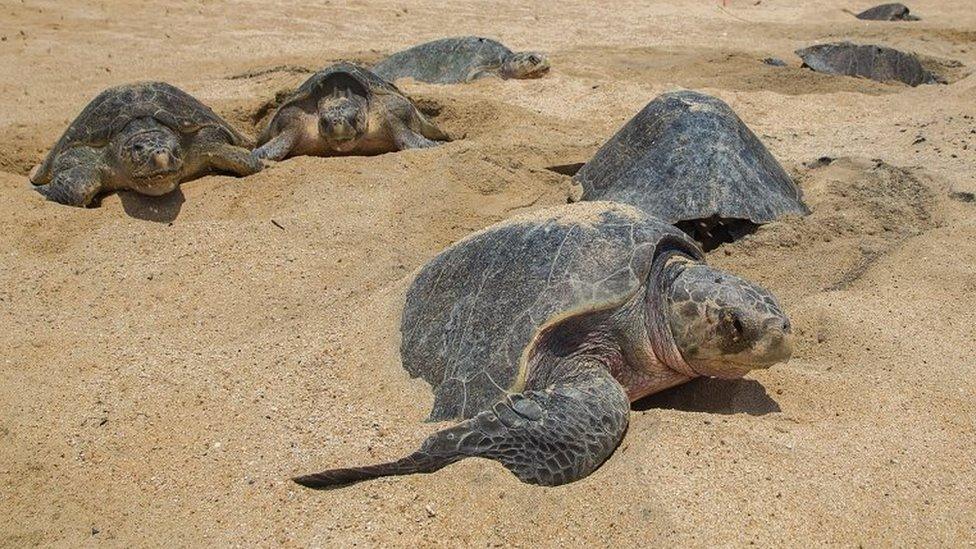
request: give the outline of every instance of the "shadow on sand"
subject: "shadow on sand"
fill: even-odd
[[[641,411],[651,409],[670,409],[693,412],[702,412],[728,415],[742,413],[757,416],[782,411],[777,402],[767,394],[765,387],[757,381],[749,379],[737,379],[731,380],[708,378],[698,378],[687,383],[644,398],[632,404],[632,408]]]
[[[186,198],[179,187],[174,191],[160,197],[147,196],[134,192],[127,191],[119,192],[119,196],[124,210],[131,217],[142,220],[160,223],[171,223],[178,217],[182,206]]]

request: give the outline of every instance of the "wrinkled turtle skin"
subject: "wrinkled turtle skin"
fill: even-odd
[[[261,169],[261,164],[250,157],[250,142],[208,107],[182,90],[163,82],[144,82],[109,88],[94,98],[71,124],[41,164],[32,170],[30,178],[37,190],[51,200],[75,206],[87,206],[102,191],[127,189],[149,195],[159,195],[172,191],[180,183],[211,172],[231,173],[242,176],[253,174]]]
[[[915,55],[886,47],[874,45],[861,45],[848,42],[833,43],[817,45],[795,51],[805,66],[821,73],[862,77],[882,82],[898,81],[914,87],[923,84],[939,83],[939,78],[925,69]]]
[[[401,358],[407,371],[431,384],[435,397],[430,421],[461,420],[455,425],[431,435],[417,451],[401,459],[377,465],[335,469],[294,479],[303,486],[326,488],[382,476],[432,472],[468,456],[498,460],[524,482],[553,486],[583,478],[595,470],[616,448],[628,427],[629,402],[701,375],[736,378],[755,368],[765,368],[790,357],[790,323],[771,293],[753,284],[705,265],[697,245],[678,229],[629,206],[606,201],[548,208],[496,224],[451,246],[423,267],[408,290],[401,323]]]
[[[277,109],[268,125],[259,138],[255,156],[262,159],[279,160],[294,156],[373,155],[415,148],[428,148],[449,140],[448,136],[427,119],[407,97],[394,85],[365,68],[355,64],[343,62],[328,67],[311,76]]]
[[[738,236],[736,230],[747,232],[787,214],[804,215],[810,212],[802,201],[802,193],[777,161],[727,104],[716,98],[693,91],[677,91],[663,94],[649,103],[598,150],[573,178],[582,188],[581,200],[610,200],[635,206],[670,223],[677,224],[709,249],[720,242]]]
[[[886,21],[918,21],[918,17],[910,14],[910,9],[902,3],[886,3],[868,9],[860,13],[856,14],[857,18],[863,20]]]
[[[549,62],[544,54],[533,52],[514,52],[495,40],[473,36],[446,38],[424,43],[393,54],[373,67],[373,72],[390,81],[408,77],[423,82],[445,84],[467,82],[487,76],[522,79],[542,77],[549,71]]]

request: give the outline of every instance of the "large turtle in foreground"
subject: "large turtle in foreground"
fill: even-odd
[[[753,231],[758,226],[788,214],[806,215],[809,211],[802,201],[802,193],[777,161],[727,104],[716,98],[693,91],[677,91],[658,96],[622,127],[574,176],[574,181],[582,186],[582,200],[611,200],[632,205],[680,227],[699,241],[706,250]]]
[[[268,126],[259,138],[255,156],[264,159],[277,160],[300,155],[324,156],[347,155],[372,155],[414,148],[431,147],[450,139],[420,112],[413,103],[393,85],[361,66],[346,62],[333,65],[316,73],[303,83],[275,112]]]
[[[816,45],[797,50],[796,54],[802,59],[803,65],[817,72],[840,75],[863,77],[882,82],[891,81],[899,81],[913,87],[923,84],[931,84],[941,82],[938,77],[924,68],[915,54],[907,53],[888,47],[873,45],[862,45],[849,42],[839,42]]]
[[[774,297],[759,286],[705,265],[699,248],[683,232],[628,205],[595,201],[546,209],[496,224],[449,247],[423,267],[407,292],[401,324],[403,365],[411,375],[421,377],[433,386],[435,398],[430,420],[463,420],[430,436],[417,451],[397,461],[369,466],[334,469],[294,479],[301,485],[323,488],[382,476],[432,472],[468,456],[497,460],[525,482],[550,486],[570,482],[590,474],[615,450],[628,426],[629,402],[700,376],[731,378],[787,360],[791,353],[790,323]]]
[[[549,71],[549,61],[545,55],[535,52],[514,52],[495,40],[473,36],[440,39],[415,46],[393,54],[373,67],[375,73],[390,81],[408,77],[423,82],[443,84],[467,82],[486,76],[495,76],[506,79],[524,79],[541,77]]]
[[[76,206],[87,206],[102,191],[128,189],[147,195],[158,196],[174,190],[180,183],[211,172],[222,172],[245,176],[261,170],[262,164],[251,156],[248,140],[204,104],[180,89],[163,82],[146,82],[115,87],[105,90],[90,102],[64,133],[42,163],[31,170],[30,179],[40,193],[53,201]]]

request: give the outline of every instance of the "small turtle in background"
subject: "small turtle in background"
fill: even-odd
[[[830,74],[863,77],[882,82],[899,81],[913,87],[923,84],[939,83],[940,79],[923,67],[916,55],[891,48],[874,45],[861,45],[848,42],[838,42],[811,46],[795,51],[802,60],[803,65],[815,71]]]
[[[258,139],[259,148],[254,151],[255,156],[262,159],[277,160],[300,155],[323,156],[350,155],[372,155],[409,149],[432,147],[450,139],[420,112],[413,103],[394,86],[367,69],[351,63],[338,63],[316,73],[303,83],[276,111],[267,127]]]
[[[686,90],[662,94],[647,105],[604,144],[573,178],[582,188],[581,201],[609,200],[632,205],[677,226],[700,242],[706,251],[755,231],[758,226],[788,214],[805,215],[810,212],[802,201],[802,193],[777,161],[727,104],[716,98],[698,92]]]
[[[921,18],[910,14],[910,9],[902,3],[887,3],[881,5],[875,6],[855,15],[856,18],[863,20],[888,21],[916,21]]]
[[[91,101],[65,132],[41,164],[31,170],[30,179],[40,193],[52,201],[74,206],[88,206],[100,192],[127,189],[146,195],[157,196],[171,192],[181,183],[212,172],[219,172],[245,176],[261,171],[262,164],[252,157],[248,140],[205,105],[182,90],[163,82],[147,82],[114,87],[104,91]]]
[[[762,287],[703,264],[702,252],[679,230],[628,205],[597,201],[549,208],[507,220],[467,237],[442,252],[421,269],[408,291],[401,321],[401,358],[406,371],[429,382],[436,394],[429,421],[462,420],[458,424],[429,436],[416,452],[396,461],[368,466],[334,469],[294,479],[307,487],[326,488],[383,476],[433,472],[469,456],[497,460],[525,483],[557,485],[584,478],[602,464],[619,444],[628,426],[630,401],[701,376],[732,378],[787,360],[791,354],[790,322],[773,296]]]
[[[546,55],[534,52],[513,52],[499,42],[486,38],[470,36],[442,39],[424,43],[394,54],[375,65],[372,71],[390,81],[408,77],[424,82],[443,84],[466,82],[491,75],[506,79],[519,79],[538,78],[547,73],[550,67]]]

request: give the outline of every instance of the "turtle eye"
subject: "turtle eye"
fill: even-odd
[[[744,327],[738,315],[734,313],[729,313],[730,317],[730,323],[734,331],[734,338],[737,339],[744,334]]]

